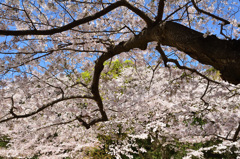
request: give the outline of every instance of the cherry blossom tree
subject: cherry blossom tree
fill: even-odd
[[[160,145],[162,158],[168,158],[170,154],[166,154],[167,148],[179,153],[180,147],[175,143],[187,144],[212,142],[213,144],[196,149],[191,147],[183,156],[187,158],[192,156],[205,157],[211,152],[221,154],[228,152],[236,156],[239,155],[240,143],[239,139],[240,123],[239,109],[240,57],[240,47],[238,38],[239,28],[239,5],[237,0],[222,1],[214,0],[209,1],[201,0],[136,0],[93,0],[89,1],[73,0],[58,0],[46,1],[42,0],[28,1],[5,0],[0,2],[1,11],[0,32],[0,78],[1,110],[0,114],[1,136],[9,141],[8,148],[1,148],[0,152],[6,157],[31,157],[35,155],[45,158],[54,158],[66,157],[83,158],[89,147],[102,147],[107,145],[99,141],[105,137],[111,137],[111,142],[108,146],[108,154],[117,158],[127,157],[132,159],[136,154],[144,158],[148,151],[146,146],[139,144],[139,140],[151,140],[152,145]]]

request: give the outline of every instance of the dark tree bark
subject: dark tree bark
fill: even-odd
[[[184,26],[174,22],[167,22],[159,26],[159,42],[164,45],[175,47],[179,50],[184,52],[201,63],[203,64],[210,65],[221,72],[222,79],[227,81],[233,84],[239,84],[240,82],[240,40],[224,40],[220,39],[213,35],[204,38],[202,33],[196,31]]]
[[[224,40],[220,39],[213,35],[204,38],[202,33],[189,28],[175,22],[168,21],[152,27],[150,27],[144,30],[138,35],[132,38],[125,42],[113,47],[111,51],[112,56],[111,57],[122,52],[126,52],[134,48],[139,48],[145,50],[148,42],[157,41],[163,45],[174,47],[183,52],[187,54],[191,57],[203,64],[210,65],[221,72],[222,79],[236,85],[240,83],[240,40]]]

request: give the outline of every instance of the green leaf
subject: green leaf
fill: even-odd
[[[84,71],[86,72],[82,72],[81,75],[83,80],[87,83],[89,83],[91,81],[91,77],[92,77],[89,71]]]

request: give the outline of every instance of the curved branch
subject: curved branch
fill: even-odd
[[[83,98],[89,99],[93,99],[93,97],[85,95],[83,96],[80,95],[76,96],[71,96],[63,98],[61,98],[54,100],[53,101],[43,105],[43,106],[38,109],[37,110],[27,114],[20,115],[16,114],[13,110],[14,107],[13,106],[10,110],[10,114],[13,116],[6,119],[0,120],[0,123],[2,123],[13,119],[26,118],[34,115],[53,105],[58,103],[64,101],[72,99]],[[13,98],[12,101],[13,103]]]
[[[115,9],[121,6],[124,6],[128,8],[145,20],[145,21],[149,27],[151,25],[152,21],[146,14],[137,8],[128,3],[126,0],[121,0],[117,2],[112,4],[109,6],[98,12],[93,15],[88,16],[84,18],[74,21],[68,24],[61,27],[59,27],[47,30],[0,30],[0,35],[11,35],[15,36],[24,35],[51,35],[69,30],[75,27],[80,25],[91,21],[97,19]]]
[[[148,42],[153,41],[153,34],[152,29],[148,29],[144,30],[139,34],[131,38],[127,41],[120,42],[118,45],[112,46],[109,48],[107,53],[101,55],[95,62],[96,64],[95,63],[93,78],[91,86],[91,91],[94,96],[94,100],[96,101],[99,108],[99,110],[102,116],[102,118],[93,120],[94,121],[90,122],[88,126],[94,123],[101,121],[106,121],[109,119],[108,118],[104,109],[101,97],[99,91],[99,82],[101,73],[104,68],[104,62],[108,60],[114,56],[124,52],[128,52],[130,50],[134,48],[138,48],[144,50],[148,47],[147,46]],[[86,128],[87,125],[81,119],[81,121]]]
[[[88,129],[93,125],[100,122],[105,121],[106,121],[103,117],[101,118],[94,119],[90,122],[88,123],[81,118],[81,116],[77,116],[76,119],[80,122],[81,122],[83,126],[87,129]]]
[[[129,41],[124,41],[118,44],[119,45],[112,46],[108,48],[108,52],[102,54],[95,63],[94,72],[92,83],[90,88],[93,95],[92,97],[90,96],[71,96],[55,100],[49,103],[44,105],[40,108],[35,111],[28,114],[20,115],[18,115],[13,112],[11,113],[12,115],[13,116],[6,119],[0,120],[0,123],[19,118],[25,118],[34,115],[43,110],[59,102],[70,99],[79,98],[86,98],[95,100],[99,108],[102,117],[100,118],[94,119],[88,123],[87,123],[80,118],[77,118],[78,121],[82,122],[84,127],[88,128],[95,123],[108,120],[108,118],[104,109],[101,97],[99,91],[99,81],[101,73],[104,67],[103,63],[114,56],[124,52],[127,52],[132,49],[137,48],[144,50],[147,48],[147,43],[156,40],[155,37],[155,33],[159,27],[155,27],[155,29],[152,28],[148,29],[144,29],[140,34],[136,35],[128,40]]]
[[[203,10],[198,7],[194,0],[191,0],[192,3],[194,7],[198,12],[203,13],[214,18],[223,22],[224,22],[224,25],[229,24],[231,23],[227,20],[217,16],[208,12]]]

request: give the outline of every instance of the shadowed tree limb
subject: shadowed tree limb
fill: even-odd
[[[164,1],[166,0],[160,0],[158,6],[158,13],[156,19],[156,23],[160,22],[161,21],[162,21],[164,10]]]
[[[160,25],[158,30],[155,33],[159,35],[158,40],[162,45],[170,46],[174,47],[183,52],[189,55],[189,56],[203,64],[210,65],[216,69],[220,71],[222,79],[227,81],[233,84],[240,84],[240,61],[237,59],[240,59],[240,40],[228,40],[220,39],[213,35],[204,38],[202,33],[199,32],[174,22],[167,21],[166,23]]]
[[[23,35],[51,35],[69,30],[77,26],[81,25],[99,18],[104,15],[119,7],[124,6],[126,7],[135,13],[139,16],[146,22],[147,26],[150,26],[153,22],[145,13],[132,5],[125,0],[121,0],[117,2],[112,4],[100,11],[94,14],[78,20],[76,20],[68,24],[61,27],[59,27],[47,30],[0,30],[0,35],[12,35],[16,36]]]

